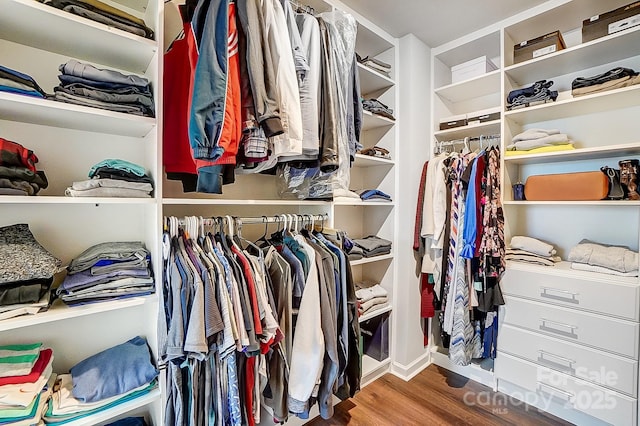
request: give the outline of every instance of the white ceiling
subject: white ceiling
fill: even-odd
[[[523,11],[545,2],[547,0],[391,0],[342,0],[342,2],[370,20],[393,36],[399,38],[411,32],[430,47],[435,47],[492,24]]]

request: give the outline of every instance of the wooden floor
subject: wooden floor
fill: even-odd
[[[569,425],[571,424],[518,402],[511,403],[506,395],[492,392],[489,388],[433,364],[408,382],[388,374],[368,385],[353,398],[342,402],[335,407],[335,414],[331,420],[314,419],[306,424],[315,426],[328,425],[372,426],[383,425],[516,425]]]

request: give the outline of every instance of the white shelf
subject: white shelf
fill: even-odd
[[[33,124],[118,135],[136,137],[145,137],[155,126],[157,121],[153,118],[138,116],[49,100],[10,93],[0,92],[0,120],[16,121]]]
[[[151,205],[156,203],[153,198],[128,198],[106,197],[77,197],[55,196],[40,195],[34,196],[18,196],[0,195],[0,204],[147,204]]]
[[[499,134],[500,132],[501,120],[495,120],[491,121],[453,128],[434,132],[435,139],[442,141],[452,139],[458,139],[466,137],[477,137],[484,134],[484,135]]]
[[[383,116],[377,115],[365,110],[363,113],[363,117],[362,130],[365,131],[383,127],[390,127],[395,125],[396,121]]]
[[[361,23],[357,21],[356,52],[363,58],[368,56],[370,57],[374,57],[394,47],[394,43],[390,40],[388,40]]]
[[[538,265],[521,262],[507,261],[506,265],[507,269],[514,269],[528,272],[545,273],[570,278],[575,278],[576,276],[583,277],[590,279],[610,281],[631,285],[640,285],[639,277],[626,277],[580,270],[572,269],[570,261],[564,261],[557,263],[553,266],[548,266]]]
[[[390,254],[381,255],[368,258],[364,258],[350,261],[351,266],[355,266],[360,265],[372,263],[386,260],[390,260],[394,258],[394,254],[390,252]]]
[[[356,154],[355,159],[353,166],[356,167],[364,167],[387,166],[392,166],[396,164],[393,160],[366,155],[360,154]]]
[[[619,89],[592,94],[575,98],[571,97],[570,92],[564,92],[559,95],[564,99],[554,102],[550,102],[529,107],[524,107],[505,112],[504,117],[522,125],[525,124],[560,119],[610,110],[626,108],[640,105],[640,84]]]
[[[552,152],[533,154],[525,154],[514,156],[504,156],[504,162],[512,164],[535,164],[574,161],[594,159],[617,156],[636,156],[640,155],[640,142],[631,144],[620,144],[616,145],[577,149],[573,150]]]
[[[358,319],[360,323],[364,322],[388,312],[392,311],[392,306],[389,304],[384,304],[386,305],[381,308],[375,309],[369,312],[368,312],[361,316]]]
[[[144,73],[147,69],[158,49],[157,42],[86,19],[40,3],[34,0],[0,0],[0,8],[3,12],[0,16],[0,38],[99,64],[133,72]]]
[[[505,205],[526,206],[546,205],[553,206],[569,206],[573,205],[580,206],[591,206],[630,207],[636,207],[640,206],[640,201],[624,200],[611,200],[589,201],[518,201],[506,200],[501,204]]]
[[[392,79],[381,73],[360,63],[356,63],[359,71],[360,85],[361,92],[364,96],[372,93],[381,91],[388,88],[392,87],[396,84]]]
[[[618,61],[627,58],[630,52],[640,53],[637,48],[640,44],[640,27],[635,27],[575,46],[525,62],[513,65],[505,69],[505,73],[514,81],[517,86],[528,84],[543,79],[548,79],[553,76],[565,75],[598,66]]]
[[[113,419],[118,416],[125,414],[160,400],[161,396],[161,391],[157,388],[152,390],[148,393],[136,398],[118,405],[114,407],[80,419],[71,422],[65,423],[65,426],[90,426]]]
[[[239,205],[277,206],[297,206],[302,205],[306,206],[315,205],[327,205],[330,201],[300,200],[293,200],[275,199],[271,200],[239,199],[228,199],[206,198],[164,198],[161,202],[165,205],[210,205],[214,206],[219,205],[226,205],[230,206]]]
[[[392,201],[366,201],[358,200],[354,199],[353,201],[348,200],[342,201],[334,201],[333,204],[337,206],[376,206],[393,207],[396,203]]]
[[[438,88],[434,92],[442,98],[454,103],[469,99],[482,97],[488,95],[500,93],[501,70],[495,70],[478,77]]]
[[[379,361],[367,355],[362,355],[362,373],[363,381],[365,377],[377,372],[377,370],[383,369],[388,367],[391,362],[391,358],[386,358],[385,360]]]
[[[26,315],[8,319],[0,320],[0,332],[10,330],[41,324],[86,316],[110,311],[123,309],[140,306],[152,300],[157,302],[157,297],[153,296],[135,297],[117,300],[100,302],[84,305],[72,307],[66,305],[59,300],[53,303],[48,311],[39,313],[32,315]]]

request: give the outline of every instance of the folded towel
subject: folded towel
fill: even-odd
[[[541,138],[529,140],[524,140],[515,142],[507,146],[507,149],[512,149],[524,151],[542,147],[563,144],[567,144],[569,141],[567,134],[553,134]]]
[[[504,153],[505,156],[512,156],[534,154],[541,153],[562,151],[573,150],[575,149],[573,143],[568,143],[564,144],[554,145],[536,148],[529,150],[524,151],[520,150],[506,150]]]
[[[512,142],[516,142],[528,140],[534,140],[543,138],[552,135],[560,134],[560,131],[556,129],[547,129],[533,128],[525,131],[513,137]]]
[[[376,297],[360,304],[359,306],[359,310],[360,314],[363,314],[370,310],[373,307],[377,305],[384,304],[388,301],[388,297],[386,296],[382,296],[384,297]]]
[[[531,237],[523,236],[513,236],[510,245],[512,249],[518,249],[527,251],[536,254],[543,256],[551,256],[556,254],[556,251],[553,246],[537,239]]]
[[[603,267],[581,263],[575,262],[571,264],[571,268],[577,270],[608,274],[613,275],[625,277],[636,277],[640,274],[638,270],[627,272],[621,272],[611,269]]]
[[[604,267],[615,270],[619,272],[629,272],[638,270],[638,253],[630,250],[626,247],[618,246],[611,246],[595,243],[588,240],[584,240],[570,250],[568,261]]]

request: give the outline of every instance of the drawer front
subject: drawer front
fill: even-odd
[[[508,268],[501,282],[502,288],[505,294],[517,296],[568,307],[619,317],[636,321],[640,319],[639,298],[640,286],[616,282],[605,277],[601,280],[561,276],[548,273]]]
[[[513,327],[509,325],[503,325],[499,332],[498,347],[499,353],[507,353],[529,361],[567,374],[626,394],[633,397],[637,397],[638,362],[633,360],[586,347],[533,332]]]
[[[580,411],[608,423],[616,425],[635,425],[637,413],[637,400],[604,388],[506,354],[500,354],[496,359],[495,369],[496,377],[499,381],[503,380],[514,384],[527,390],[531,393],[523,395],[525,401],[534,402],[543,409],[552,402],[559,402],[569,409]]]
[[[518,327],[538,332],[565,340],[590,346],[638,360],[639,324],[627,321],[594,314],[513,297],[505,296],[505,308],[504,323]]]

